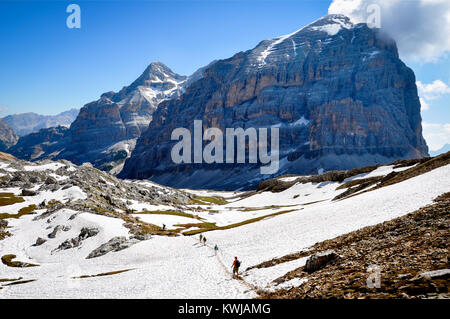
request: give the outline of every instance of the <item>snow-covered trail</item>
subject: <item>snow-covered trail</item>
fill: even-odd
[[[209,247],[195,244],[190,237],[165,238],[157,237],[150,240],[137,244],[125,250],[89,260],[80,260],[73,263],[67,262],[42,264],[38,267],[28,268],[12,268],[0,265],[0,277],[32,279],[38,280],[28,284],[6,287],[0,291],[0,298],[103,298],[244,298],[255,297],[255,293],[225,272],[222,266],[211,252]],[[71,277],[83,275],[92,275],[126,269],[131,269],[130,271],[108,276],[77,279]]]
[[[221,249],[219,249],[217,253],[215,252],[214,247],[210,244],[203,244],[197,243],[200,245],[202,245],[210,249],[214,255],[213,255],[216,259],[218,263],[221,267],[224,273],[230,278],[234,278],[233,275],[232,271],[230,271],[232,263],[228,266],[231,266],[229,267],[225,264],[224,257],[228,257],[232,256],[230,253],[226,252]],[[233,279],[245,286],[249,289],[255,292],[259,289],[258,287],[245,280],[245,279],[241,277],[243,276],[242,267],[239,273],[240,280]]]

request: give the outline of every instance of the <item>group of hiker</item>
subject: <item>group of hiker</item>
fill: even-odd
[[[233,263],[231,267],[233,270],[233,278],[239,278],[239,268],[241,263],[235,255]],[[201,234],[200,233],[199,240],[201,244],[202,242],[205,246],[207,241],[206,237]],[[215,243],[214,250],[216,256],[219,249],[217,245]]]

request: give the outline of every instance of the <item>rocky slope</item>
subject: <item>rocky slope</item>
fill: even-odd
[[[130,85],[121,89],[118,93],[112,92],[103,93],[99,100],[89,103],[81,109],[77,118],[72,124],[68,133],[71,141],[57,157],[59,159],[66,159],[77,164],[90,161],[94,166],[102,169],[109,170],[118,165],[130,154],[135,145],[135,141],[148,126],[152,118],[153,113],[161,101],[174,98],[180,95],[184,89],[183,84],[188,77],[176,74],[159,61],[149,65],[139,78]]]
[[[45,128],[60,126],[69,126],[75,119],[79,113],[79,109],[72,109],[56,115],[42,115],[30,112],[26,113],[9,115],[3,118],[3,119],[19,136],[23,136],[39,130]]]
[[[306,266],[292,271],[275,281],[279,285],[289,280],[297,278],[305,282],[300,286],[261,294],[262,298],[385,298],[450,298],[449,288],[450,266],[448,258],[449,246],[447,239],[450,235],[448,225],[450,221],[450,192],[436,198],[436,203],[420,209],[407,215],[378,225],[372,226],[314,245],[308,253],[321,252],[333,249],[334,255],[329,261],[323,262],[318,268],[312,271],[308,271]],[[374,283],[373,287],[367,284],[368,273],[372,264],[372,270],[377,270],[379,277],[378,287],[376,284],[376,277],[368,281]],[[294,260],[294,255],[283,259]]]
[[[69,144],[70,139],[68,133],[70,128],[62,126],[56,126],[58,127],[45,128],[33,133],[20,137],[17,143],[12,147],[8,149],[8,152],[21,159],[30,161],[54,158]]]
[[[203,120],[203,128],[218,127],[223,131],[227,128],[263,128],[278,127],[280,131],[280,168],[277,174],[290,173],[315,173],[319,170],[347,169],[402,159],[426,156],[428,150],[422,135],[420,105],[413,72],[399,58],[395,42],[377,29],[369,29],[366,24],[353,25],[346,16],[338,15],[329,15],[289,35],[263,41],[251,50],[239,53],[228,59],[218,61],[207,68],[203,78],[193,83],[180,98],[163,102],[154,114],[151,126],[139,139],[131,158],[127,160],[120,176],[130,178],[149,178],[163,184],[179,187],[235,189],[268,177],[259,173],[258,165],[238,164],[219,165],[215,164],[174,164],[171,159],[171,131],[178,127],[188,128],[192,133],[194,120]]]
[[[5,121],[1,120],[0,121],[0,152],[6,150],[10,147],[16,144],[18,140],[18,137],[14,131]]]

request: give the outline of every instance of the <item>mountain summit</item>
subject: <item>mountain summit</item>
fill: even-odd
[[[226,128],[265,128],[278,127],[280,136],[280,167],[278,174],[294,173],[313,174],[323,170],[347,169],[395,160],[427,156],[428,149],[422,135],[420,105],[414,74],[399,58],[395,41],[377,29],[371,29],[365,23],[354,24],[344,15],[328,15],[290,34],[261,42],[252,50],[238,53],[231,58],[217,61],[204,70],[204,76],[190,85],[180,98],[162,102],[153,115],[152,123],[139,139],[135,149],[119,176],[127,178],[149,178],[157,182],[175,187],[235,189],[252,185],[269,176],[259,174],[259,164],[176,164],[172,162],[170,153],[175,141],[171,141],[171,133],[174,128],[181,127],[188,128],[193,133],[193,120],[203,120],[203,128],[216,127],[224,132]]]
[[[148,126],[152,119],[152,115],[160,102],[169,99],[177,97],[182,93],[184,83],[188,77],[176,74],[161,62],[154,62],[149,65],[141,75],[131,85],[124,87],[118,92],[108,92],[101,95],[100,99],[85,105],[80,111],[79,115],[72,124],[68,133],[70,142],[56,158],[66,159],[78,164],[85,162],[91,162],[97,167],[109,170],[120,164],[131,152],[134,147],[136,139]]]

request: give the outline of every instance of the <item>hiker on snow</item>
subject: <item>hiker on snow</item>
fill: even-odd
[[[217,256],[218,249],[219,249],[217,245],[217,243],[214,247],[215,256],[216,254]]]
[[[239,276],[239,272],[240,262],[237,258],[236,256],[232,265],[233,271],[233,278],[235,278],[235,274],[238,278]]]
[[[200,235],[200,243],[201,243],[203,239],[203,235],[201,233]]]
[[[207,241],[205,236],[204,238],[203,236],[203,241],[204,245],[206,245],[206,241]]]

